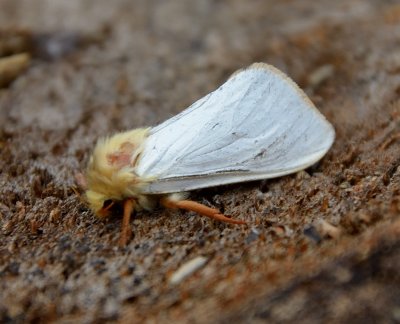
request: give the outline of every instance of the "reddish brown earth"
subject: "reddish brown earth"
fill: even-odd
[[[32,58],[29,67],[11,83],[4,83],[0,92],[0,322],[66,321],[93,322],[112,320],[123,322],[155,321],[204,322],[396,322],[400,322],[400,153],[400,4],[395,1],[370,0],[316,1],[127,1],[3,0],[0,5],[0,57],[28,51]],[[233,71],[257,61],[273,64],[291,76],[307,93],[336,129],[337,138],[332,148],[321,162],[301,173],[272,180],[205,189],[192,194],[192,199],[220,208],[226,213],[248,221],[249,227],[218,223],[191,213],[158,210],[136,214],[132,223],[135,237],[126,248],[117,248],[121,219],[115,216],[104,222],[96,219],[76,192],[74,175],[84,169],[96,138],[121,130],[156,124],[175,114],[222,83]],[[170,278],[180,266],[199,256],[207,257],[206,265],[176,285],[170,284]]]

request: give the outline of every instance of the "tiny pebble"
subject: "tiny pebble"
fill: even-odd
[[[50,215],[50,220],[51,222],[55,222],[59,220],[61,215],[61,212],[59,208],[57,207],[52,210],[51,211],[49,217]]]
[[[252,228],[249,234],[246,238],[245,240],[246,244],[249,244],[258,239],[260,235],[260,230],[259,232],[256,228]]]
[[[296,173],[296,179],[301,180],[307,179],[311,177],[310,174],[303,170],[302,170]]]
[[[341,233],[341,230],[337,227],[324,220],[321,219],[316,222],[316,226],[318,230],[322,237],[329,237],[335,239],[339,237]]]
[[[304,235],[311,239],[312,240],[317,243],[319,243],[323,240],[322,239],[316,228],[312,225],[309,225],[305,227],[303,231]]]

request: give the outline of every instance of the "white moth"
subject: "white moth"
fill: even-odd
[[[142,128],[117,134],[111,137],[99,140],[89,161],[86,176],[88,188],[86,195],[90,207],[98,216],[105,216],[121,202],[124,207],[124,229],[121,240],[124,245],[129,237],[129,216],[134,209],[153,209],[159,202],[166,207],[190,210],[215,219],[237,224],[246,223],[223,215],[216,209],[185,199],[187,195],[178,193],[208,187],[247,181],[272,178],[290,174],[306,168],[321,159],[331,146],[335,135],[333,127],[315,107],[302,90],[287,76],[272,66],[262,63],[256,63],[247,68],[236,72],[219,88],[197,101],[184,111],[153,128]]]

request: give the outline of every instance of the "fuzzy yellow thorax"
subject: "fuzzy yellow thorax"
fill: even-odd
[[[142,200],[140,188],[146,183],[141,178],[137,176],[135,171],[137,163],[143,150],[145,141],[149,132],[149,128],[140,128],[130,131],[119,133],[107,138],[100,139],[97,143],[88,164],[86,174],[87,186],[86,197],[90,208],[99,216],[104,216],[99,214],[103,207],[105,201],[110,200],[117,201],[121,201],[128,197]]]

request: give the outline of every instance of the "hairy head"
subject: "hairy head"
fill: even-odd
[[[129,197],[134,197],[140,193],[140,189],[142,182],[140,178],[136,176],[135,167],[138,160],[143,149],[144,142],[148,134],[149,129],[143,128],[116,134],[108,138],[100,139],[97,143],[90,158],[86,172],[87,187],[86,196],[89,206],[93,210],[95,214],[101,217],[106,216],[108,209],[109,201],[119,202]]]

